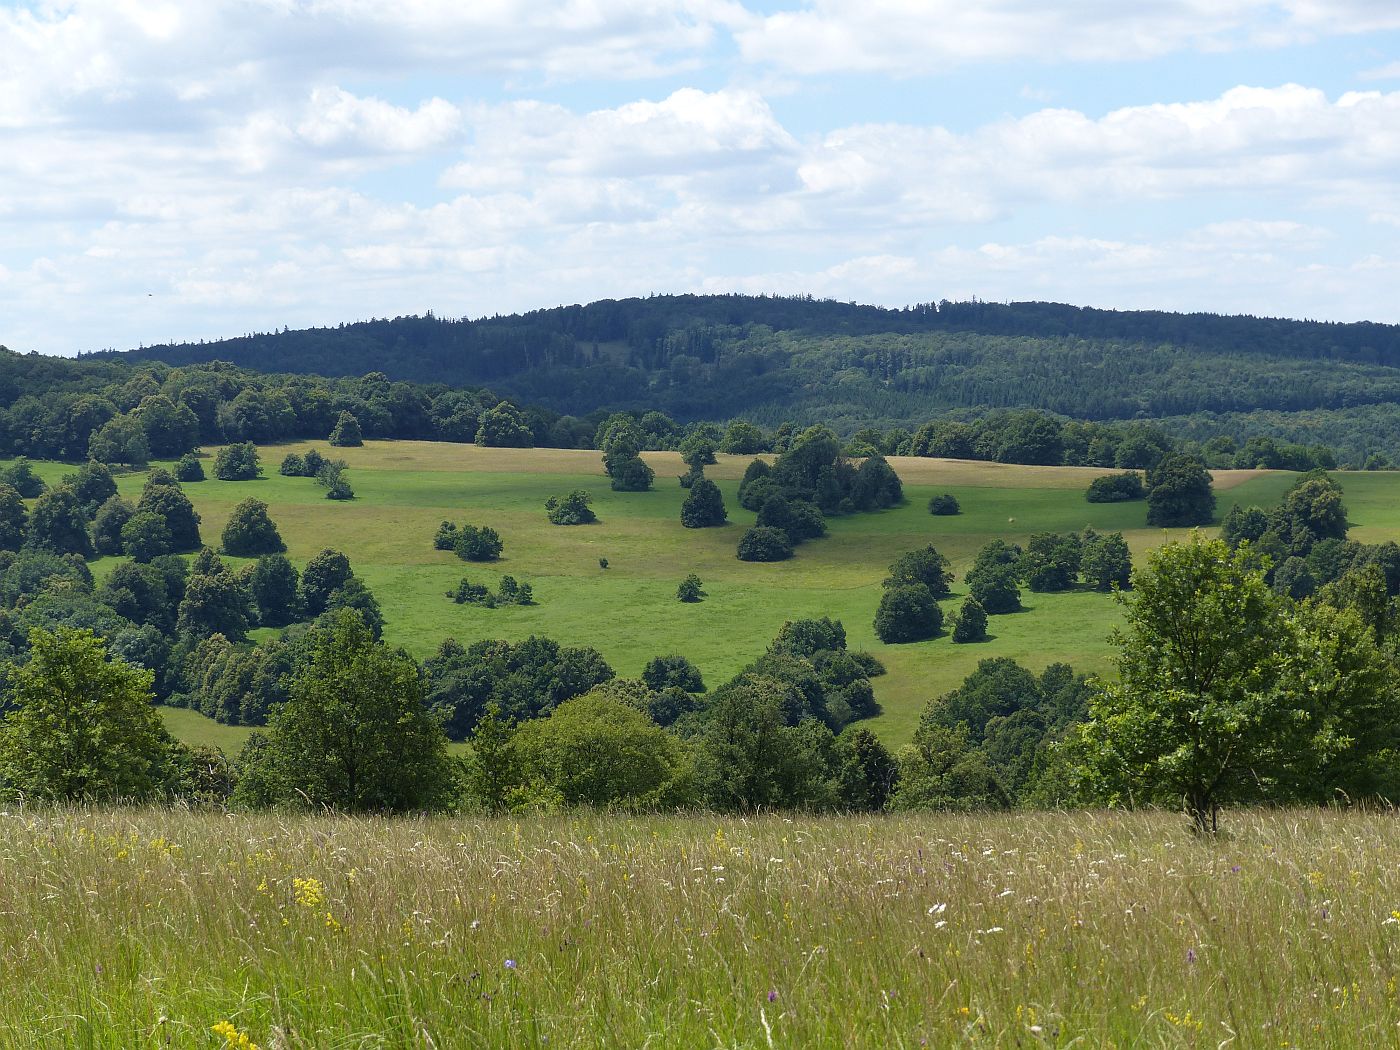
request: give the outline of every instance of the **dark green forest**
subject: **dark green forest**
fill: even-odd
[[[765,425],[822,423],[845,435],[865,426],[912,429],[932,418],[976,419],[989,410],[1034,408],[1074,419],[1100,422],[1163,421],[1200,442],[1225,433],[1241,444],[1255,435],[1290,443],[1331,445],[1342,460],[1360,463],[1374,450],[1400,458],[1400,325],[1343,324],[1236,316],[1095,310],[1048,303],[942,302],[890,309],[802,297],[680,296],[619,300],[477,319],[406,317],[89,356],[93,364],[129,361],[184,365],[219,360],[257,371],[350,376],[382,371],[389,379],[492,389],[504,397],[563,415],[585,416],[598,411],[661,411],[683,422],[743,417]]]

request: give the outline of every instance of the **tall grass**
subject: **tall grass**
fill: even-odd
[[[395,820],[79,810],[12,814],[0,818],[0,1045],[7,1047],[221,1047],[247,1042],[267,1048],[459,1047],[1069,1047],[1361,1047],[1394,1045],[1400,1034],[1396,981],[1400,958],[1400,828],[1386,815],[1291,812],[1233,814],[1218,841],[1195,841],[1176,816],[1092,814],[851,819],[573,816],[532,820]]]

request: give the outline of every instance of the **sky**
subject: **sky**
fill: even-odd
[[[675,292],[795,293],[895,306],[942,299],[1051,300],[1086,305],[1400,322],[1400,2],[1392,0],[465,0],[0,0],[0,345],[63,355],[416,313],[473,317],[607,298]]]

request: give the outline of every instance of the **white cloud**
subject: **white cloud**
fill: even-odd
[[[808,0],[799,7],[777,11],[734,30],[746,59],[805,75],[849,71],[928,76],[983,61],[1029,60],[1046,63],[1131,61],[1185,51],[1221,51],[1251,45],[1280,45],[1317,37],[1400,28],[1400,9],[1390,0],[1138,0],[1080,0],[1053,4],[1038,0]]]

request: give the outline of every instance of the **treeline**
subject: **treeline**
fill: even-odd
[[[397,379],[492,387],[507,397],[580,417],[600,410],[661,411],[683,421],[744,416],[768,425],[824,423],[845,434],[865,424],[911,427],[932,416],[1006,408],[1034,408],[1078,419],[1109,421],[1190,417],[1204,440],[1225,432],[1241,442],[1262,432],[1263,420],[1221,418],[1259,413],[1343,413],[1400,401],[1400,326],[1337,324],[1198,314],[1099,311],[1042,303],[930,303],[896,311],[801,297],[658,296],[473,320],[403,317],[296,332],[286,331],[207,343],[144,348],[127,356],[182,365],[218,359],[259,370],[343,375],[382,370]],[[1379,448],[1400,460],[1400,421],[1388,420]],[[1301,436],[1275,434],[1293,443]]]

